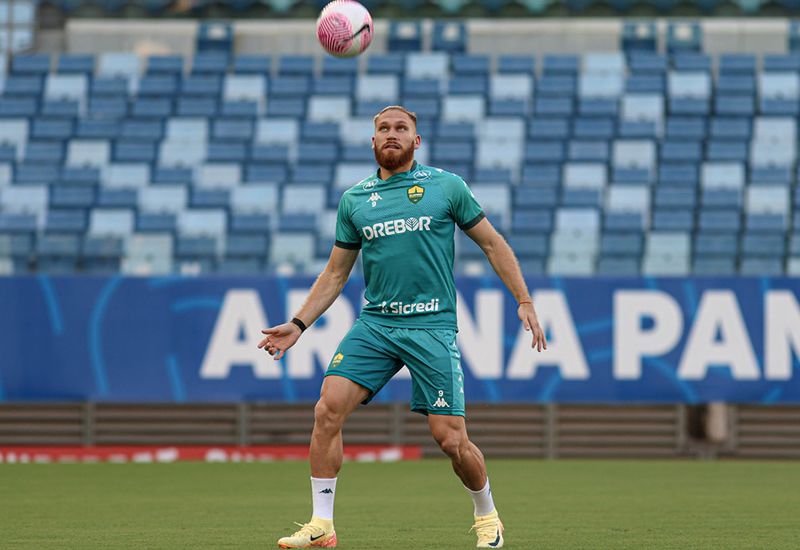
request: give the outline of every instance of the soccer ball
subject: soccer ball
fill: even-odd
[[[320,43],[327,52],[336,57],[352,57],[358,55],[367,49],[372,40],[373,32],[373,24],[371,16],[367,9],[357,1],[351,0],[334,0],[325,6],[318,17],[316,24],[317,36]]]

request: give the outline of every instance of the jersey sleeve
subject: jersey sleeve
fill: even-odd
[[[347,197],[343,195],[339,202],[337,216],[335,235],[335,246],[347,249],[356,250],[361,248],[361,239],[351,219],[348,204]]]
[[[473,227],[485,217],[483,210],[466,183],[463,179],[457,178],[451,188],[450,196],[451,210],[451,214],[459,228],[465,231]]]

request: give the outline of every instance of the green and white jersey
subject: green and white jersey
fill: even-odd
[[[454,252],[454,225],[466,230],[477,224],[485,215],[466,183],[458,175],[415,163],[410,170],[383,180],[376,174],[363,180],[345,192],[339,202],[336,231],[336,246],[351,249],[361,249],[366,288],[365,301],[361,314],[362,318],[382,325],[409,328],[457,328],[455,286],[453,276]]]

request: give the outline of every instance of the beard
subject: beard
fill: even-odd
[[[392,171],[405,164],[413,160],[414,152],[413,144],[406,148],[404,148],[398,144],[401,148],[400,150],[394,149],[374,149],[374,155],[378,165],[388,171]]]

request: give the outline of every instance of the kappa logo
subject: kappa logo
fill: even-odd
[[[410,202],[414,204],[418,203],[424,196],[425,190],[422,186],[415,185],[407,189],[407,196]]]
[[[337,353],[334,357],[331,363],[331,368],[335,368],[336,367],[340,364],[344,357],[345,356],[341,353]]]
[[[421,181],[428,179],[431,175],[430,171],[424,170],[418,170],[413,173],[414,180]]]
[[[438,399],[433,403],[432,407],[443,408],[451,407],[450,406],[446,400],[444,398],[444,394],[443,390],[439,390],[438,393]]]
[[[382,197],[377,192],[373,192],[369,198],[368,197],[368,202],[372,202],[372,207],[376,207],[377,201],[382,200]]]

